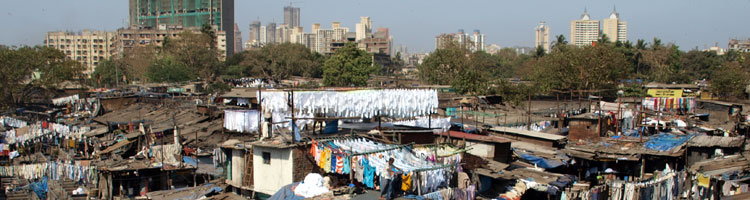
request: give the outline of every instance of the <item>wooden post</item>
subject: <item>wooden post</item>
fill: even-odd
[[[557,101],[556,102],[556,106],[558,111],[557,114],[558,121],[557,125],[558,129],[558,133],[561,133],[561,131],[563,124],[561,118],[562,120],[562,110],[560,110],[559,101],[560,101],[559,92],[556,92]]]
[[[530,113],[531,105],[531,94],[529,91],[528,95],[528,99],[527,114],[527,130],[530,130],[531,118],[531,111]]]
[[[259,84],[258,87],[258,132],[258,140],[260,140],[260,138],[263,138],[263,94],[262,87],[261,89],[262,81],[260,86]]]

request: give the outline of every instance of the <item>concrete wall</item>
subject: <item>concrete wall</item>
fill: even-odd
[[[293,163],[293,148],[273,148],[254,146],[253,156],[254,186],[255,191],[267,194],[273,194],[284,186],[293,183],[293,172],[294,168]],[[270,153],[271,159],[269,164],[264,163],[263,152]]]
[[[467,147],[471,148],[473,148],[467,152],[469,153],[480,157],[487,158],[493,158],[495,154],[495,148],[494,144],[480,143],[469,141],[467,141]]]
[[[244,176],[245,164],[245,157],[244,153],[246,153],[242,150],[234,149],[232,150],[231,163],[232,164],[231,169],[232,171],[230,184],[235,187],[241,187],[242,185],[242,180]]]

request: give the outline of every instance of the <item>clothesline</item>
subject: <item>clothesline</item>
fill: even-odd
[[[67,163],[63,162],[49,161],[50,162],[32,164],[0,166],[0,176],[16,176],[30,180],[44,177],[48,177],[54,180],[60,180],[60,177],[67,177],[72,180],[79,182],[97,184],[98,178],[98,171],[95,166],[83,165],[80,160],[73,163]]]
[[[8,126],[16,128],[19,128],[24,127],[28,125],[28,122],[10,117],[6,116],[0,116],[0,126]]]
[[[452,163],[454,164],[447,164],[439,166],[434,167],[422,168],[410,170],[413,172],[431,171],[432,170],[442,169],[451,167],[455,167],[456,165],[456,163]]]
[[[356,153],[354,153],[350,156],[356,156],[372,154],[383,152],[390,151],[403,148],[407,146],[411,147],[414,143],[413,141],[412,143],[401,145],[396,146],[394,147],[383,149],[376,150],[364,152]]]

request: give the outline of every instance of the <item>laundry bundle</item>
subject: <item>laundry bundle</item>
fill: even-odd
[[[356,117],[371,118],[376,115],[389,116],[399,118],[407,118],[427,115],[433,112],[438,106],[438,99],[436,90],[430,89],[384,89],[380,90],[331,91],[294,91],[293,100],[295,111],[299,113],[322,113],[338,117]],[[283,91],[262,91],[261,104],[264,110],[286,113],[290,112],[291,92]]]
[[[224,117],[224,128],[225,128],[231,131],[244,132],[255,132],[259,130],[259,112],[256,110],[225,110]]]
[[[63,97],[52,99],[53,104],[57,106],[59,106],[70,103],[73,103],[80,98],[79,97],[76,93],[76,95],[66,96],[68,97]]]

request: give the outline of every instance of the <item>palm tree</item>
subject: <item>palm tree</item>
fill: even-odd
[[[653,40],[653,44],[651,46],[652,49],[657,49],[662,47],[661,40],[655,37]]]
[[[609,37],[605,34],[602,34],[600,38],[598,39],[597,44],[602,44],[602,45],[610,43]]]
[[[635,47],[637,51],[638,50],[645,50],[647,45],[647,43],[642,39],[638,39]]]
[[[556,40],[553,45],[553,49],[561,49],[568,44],[564,35],[560,34],[561,35],[556,36]]]

